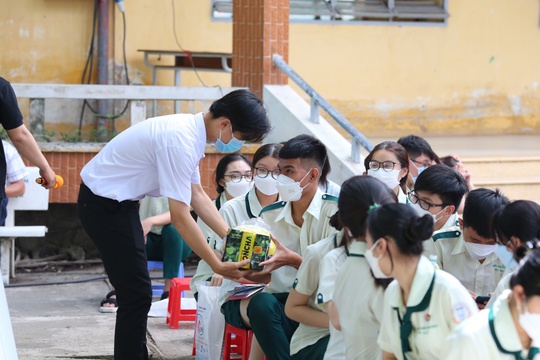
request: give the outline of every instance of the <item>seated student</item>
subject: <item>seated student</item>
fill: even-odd
[[[218,210],[229,200],[235,197],[244,195],[250,190],[253,185],[252,165],[250,160],[241,154],[233,153],[225,156],[219,161],[215,171],[215,184],[218,195],[213,201]],[[200,260],[195,274],[190,281],[190,288],[197,299],[197,292],[196,283],[200,281],[211,281],[211,285],[216,286],[220,286],[223,279],[221,275],[214,273],[209,265],[204,260]],[[213,232],[200,218],[196,221],[212,249],[215,249],[215,237]]]
[[[435,165],[429,167],[418,176],[414,186],[414,190],[409,192],[408,197],[411,206],[421,215],[427,214],[433,217],[434,223],[434,233],[431,239],[427,240],[424,246],[425,250],[424,254],[427,256],[431,255],[431,249],[433,242],[442,237],[456,234],[460,229],[458,219],[457,210],[468,190],[464,179],[459,173],[444,165]]]
[[[508,199],[498,191],[482,188],[470,191],[465,204],[463,218],[460,222],[462,231],[451,231],[446,234],[440,233],[433,243],[432,254],[437,255],[439,267],[453,275],[468,289],[475,300],[477,296],[485,296],[494,291],[505,271],[506,267],[494,252],[497,244],[491,234],[490,223],[492,215],[509,203]],[[484,308],[487,300],[478,302],[479,308]]]
[[[396,142],[390,141],[385,141],[375,146],[365,159],[364,164],[368,176],[374,177],[386,184],[389,188],[393,190],[397,197],[400,203],[407,203],[407,195],[408,190],[406,184],[409,171],[409,159],[405,148]]]
[[[455,170],[461,174],[465,178],[469,191],[471,191],[475,189],[471,179],[471,174],[467,168],[463,164],[458,156],[454,155],[451,155],[440,158],[441,163]]]
[[[139,212],[144,233],[146,237],[146,244],[145,246],[148,260],[152,260],[163,261],[164,290],[161,296],[161,300],[168,298],[171,281],[173,278],[178,277],[178,271],[181,263],[191,254],[191,250],[171,223],[168,198],[164,197],[154,198],[148,197],[141,200],[139,206]]]
[[[343,248],[347,250],[345,259],[336,276],[333,300],[328,302],[330,319],[334,327],[342,333],[345,344],[344,349],[347,360],[378,360],[381,356],[381,350],[377,343],[377,338],[382,320],[384,292],[391,279],[375,279],[365,258],[366,246],[366,221],[370,208],[376,207],[376,204],[396,203],[397,199],[394,193],[385,193],[382,182],[373,179],[370,184],[371,190],[366,191],[365,184],[355,181],[352,187],[346,186],[353,177],[344,184],[344,196],[340,196],[338,204],[343,211],[339,213],[341,222],[346,229],[346,243]],[[325,263],[336,256],[337,250],[333,250],[323,259]],[[325,265],[321,265],[321,274],[327,271],[322,269]],[[323,279],[321,275],[321,283],[328,283]],[[365,195],[370,193],[371,199]],[[325,291],[324,286],[320,290]]]
[[[381,182],[371,177],[357,176],[346,181],[338,201],[338,213],[340,221],[345,228],[345,234],[342,238],[340,246],[328,252],[321,261],[319,271],[319,286],[317,292],[317,304],[325,304],[330,320],[330,339],[324,356],[324,360],[338,360],[358,356],[365,359],[376,353],[380,356],[380,349],[373,349],[382,316],[382,306],[376,316],[371,310],[373,296],[380,295],[379,301],[382,301],[383,287],[378,287],[373,279],[368,266],[365,262],[364,272],[359,272],[356,268],[353,274],[343,274],[340,270],[350,255],[350,251],[357,253],[365,249],[365,222],[370,207],[376,204],[388,204],[398,202],[395,194]],[[362,299],[363,303],[357,302],[359,309],[342,307],[344,317],[354,316],[358,322],[355,329],[346,326],[351,323],[345,320],[345,328],[341,327],[339,310],[334,302],[338,294],[338,281],[342,280],[340,276],[347,278],[351,275],[361,279],[362,283],[356,281],[356,287],[352,283],[348,284],[355,292],[353,297]],[[356,351],[351,351],[346,355],[346,349],[354,350],[351,343],[346,344],[345,339],[346,335],[356,343]],[[363,317],[358,318],[359,313],[363,313]],[[376,325],[372,319],[378,319]]]
[[[281,172],[276,183],[281,201],[263,208],[260,216],[270,227],[275,237],[276,251],[272,258],[260,264],[265,266],[265,270],[258,274],[258,282],[270,283],[264,292],[256,294],[250,298],[239,301],[226,301],[222,307],[226,322],[234,326],[247,329],[251,328],[265,354],[269,360],[291,359],[289,347],[290,339],[298,326],[297,322],[290,319],[285,315],[284,306],[302,260],[302,256],[309,245],[334,234],[337,230],[330,225],[328,220],[337,210],[337,198],[320,192],[318,185],[321,179],[325,181],[329,165],[326,147],[317,139],[308,135],[299,135],[286,142],[279,154],[279,168]],[[266,275],[263,280],[260,275]]]
[[[536,202],[525,200],[518,200],[513,202],[498,211],[493,215],[491,223],[493,236],[497,242],[495,253],[506,267],[506,271],[504,276],[500,281],[486,306],[491,307],[496,299],[504,290],[509,288],[510,279],[521,260],[533,250],[540,248],[540,205]]]
[[[510,282],[510,289],[505,290],[497,299],[492,308],[484,310],[463,322],[459,325],[443,344],[442,359],[488,359],[492,360],[501,359],[540,359],[540,250],[534,250],[525,258],[524,262],[512,276]]]
[[[25,164],[24,163],[16,148],[6,141],[2,140],[2,143],[4,150],[6,166],[5,197],[1,199],[0,208],[0,226],[4,226],[7,215],[7,204],[10,198],[24,195],[25,189],[25,179],[28,175]]]
[[[425,139],[419,136],[413,135],[410,135],[399,138],[397,142],[407,150],[411,166],[409,168],[413,183],[419,175],[419,174],[430,166],[440,163],[440,159]],[[412,188],[412,183],[407,185]]]
[[[382,359],[439,359],[442,342],[452,331],[455,326],[476,312],[477,308],[466,289],[451,275],[443,271],[437,271],[428,259],[422,256],[423,242],[431,236],[433,227],[432,216],[425,215],[420,218],[410,206],[403,204],[388,204],[377,207],[370,212],[367,221],[366,243],[367,247],[364,255],[376,279],[392,277],[396,279],[388,286],[384,296],[384,312],[378,342],[383,352]]]

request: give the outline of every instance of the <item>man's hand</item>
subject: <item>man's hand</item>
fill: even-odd
[[[210,286],[220,286],[222,285],[223,277],[224,276],[217,274],[215,274],[211,277]]]
[[[47,169],[39,171],[40,175],[45,181],[41,186],[47,189],[53,189],[57,182],[56,175],[53,170],[49,167]]]
[[[271,233],[271,237],[274,242],[276,246],[276,250],[273,256],[268,260],[260,263],[260,265],[265,267],[262,273],[269,273],[283,266],[291,266],[297,269],[300,265],[302,261],[302,257],[298,254],[290,250],[280,243],[275,236]]]
[[[222,275],[223,277],[231,279],[235,281],[243,277],[248,274],[249,270],[240,270],[239,268],[248,264],[249,264],[250,260],[248,259],[241,262],[221,262],[212,270],[217,274]]]

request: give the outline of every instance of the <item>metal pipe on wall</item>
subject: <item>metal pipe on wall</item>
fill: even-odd
[[[99,0],[98,7],[98,84],[109,85],[108,73],[109,53],[109,15],[110,7],[109,0]],[[97,117],[97,135],[100,141],[106,141],[107,139],[108,126],[109,126],[107,117]],[[105,116],[109,114],[109,105],[108,100],[98,100],[98,113]]]

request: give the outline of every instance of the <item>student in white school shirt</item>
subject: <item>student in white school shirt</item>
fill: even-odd
[[[380,355],[380,348],[375,344],[382,316],[382,305],[379,312],[374,314],[371,300],[379,294],[378,302],[382,303],[383,297],[383,286],[389,283],[381,284],[373,278],[365,259],[355,258],[363,262],[364,267],[355,269],[347,268],[354,273],[345,273],[340,270],[349,258],[354,258],[365,249],[365,224],[369,208],[375,204],[385,204],[396,203],[397,199],[394,193],[380,181],[372,177],[362,176],[355,176],[344,182],[338,202],[339,209],[338,214],[345,233],[338,248],[332,250],[325,255],[320,264],[319,287],[317,293],[317,304],[324,304],[327,309],[330,319],[330,339],[324,356],[324,360],[359,359],[378,359]],[[348,294],[342,294],[345,286]],[[343,295],[351,298],[343,299]]]
[[[492,231],[497,241],[497,247],[495,252],[506,267],[506,271],[504,276],[500,281],[487,304],[486,307],[491,307],[499,295],[505,290],[509,288],[511,274],[516,270],[518,263],[532,250],[540,248],[540,205],[535,202],[527,200],[517,200],[496,212],[493,216],[492,223],[493,227]]]
[[[337,203],[334,197],[322,193],[318,188],[319,182],[325,179],[330,169],[326,147],[317,139],[308,135],[300,135],[287,141],[280,151],[279,166],[281,173],[277,180],[278,192],[282,200],[263,209],[260,216],[270,227],[276,243],[276,252],[270,260],[261,263],[265,268],[262,273],[271,275],[270,285],[264,291],[251,297],[246,307],[238,301],[226,301],[222,307],[226,322],[237,327],[252,329],[266,356],[270,360],[290,359],[289,343],[298,323],[286,317],[284,310],[284,306],[307,246],[335,233],[336,229],[329,225],[328,219],[337,211]]]
[[[394,277],[394,281],[388,287],[385,293],[383,318],[378,343],[383,352],[383,359],[439,359],[441,342],[451,333],[455,326],[478,311],[476,305],[467,291],[456,278],[444,271],[437,271],[428,259],[421,255],[423,251],[422,242],[431,236],[433,225],[432,217],[425,215],[420,218],[410,206],[402,204],[388,204],[376,208],[368,215],[366,238],[367,249],[364,255],[375,277],[380,278]]]
[[[463,219],[459,221],[463,232],[457,236],[440,237],[434,241],[432,252],[437,255],[439,268],[453,275],[467,288],[475,300],[479,296],[487,296],[495,290],[505,271],[506,267],[495,253],[496,243],[491,233],[490,224],[491,218],[494,213],[508,204],[509,200],[497,190],[495,191],[483,188],[479,188],[470,192],[467,197],[464,208]],[[477,302],[480,309],[485,307],[488,300]]]
[[[484,310],[460,324],[443,344],[442,359],[451,360],[471,359],[510,360],[540,359],[540,250],[533,250],[524,260],[522,264],[511,277],[510,284],[510,289],[506,289],[497,299],[492,308]]]
[[[375,146],[373,150],[366,157],[364,161],[364,165],[367,172],[365,174],[376,178],[386,184],[389,188],[393,190],[397,197],[399,203],[407,203],[407,179],[409,172],[409,158],[404,147],[396,142],[390,141],[385,141]]]
[[[218,211],[227,202],[237,196],[245,195],[251,188],[253,184],[252,179],[252,162],[242,154],[234,153],[225,156],[219,161],[216,167],[214,177],[216,189],[218,196],[212,201]],[[190,288],[196,300],[198,297],[198,292],[196,284],[202,281],[210,281],[210,286],[220,286],[224,276],[215,273],[207,262],[201,259],[198,264],[196,271],[190,282]],[[201,230],[211,249],[216,250],[216,235],[208,225],[203,221],[201,217],[198,217],[197,224]]]

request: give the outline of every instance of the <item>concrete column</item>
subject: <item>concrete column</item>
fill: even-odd
[[[288,62],[289,14],[289,0],[233,0],[233,25],[232,86],[247,86],[261,98],[263,85],[267,84],[280,85],[287,84],[287,76],[274,66],[272,62],[272,55],[277,52]]]

